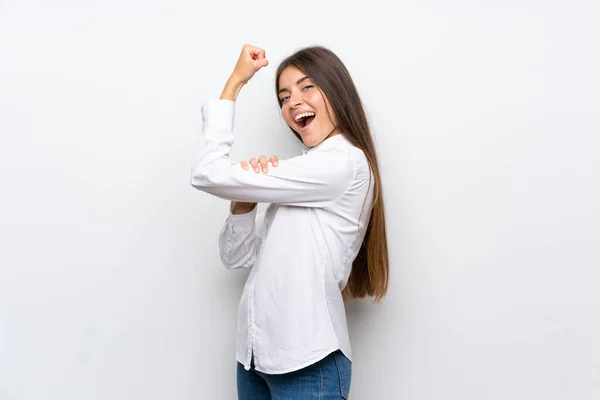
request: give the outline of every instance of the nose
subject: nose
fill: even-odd
[[[294,108],[301,104],[302,102],[301,95],[294,91],[295,92],[290,93],[290,96],[289,101],[290,107]]]

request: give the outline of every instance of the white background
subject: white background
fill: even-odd
[[[264,48],[271,63],[244,88],[237,101],[235,161],[274,153],[285,159],[301,151],[279,114],[273,80],[277,63],[303,45],[322,44],[334,50],[347,65],[364,100],[379,151],[386,205],[391,264],[390,293],[379,307],[366,299],[347,304],[354,358],[351,399],[362,400],[600,399],[600,252],[600,151],[599,8],[594,2],[500,1],[325,2],[79,1],[0,1],[0,400],[150,400],[235,399],[234,336],[237,306],[246,271],[226,272],[218,258],[217,237],[228,211],[228,203],[193,189],[189,183],[190,164],[200,137],[202,103],[219,96],[245,42]]]

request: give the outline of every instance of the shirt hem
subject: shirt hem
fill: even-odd
[[[258,368],[255,363],[254,369],[259,372],[267,374],[283,374],[300,370],[313,364],[323,359],[333,352],[338,350],[342,350],[338,347],[332,347],[331,349],[327,350],[323,353],[313,359],[293,367],[280,370],[274,370]],[[238,356],[236,358],[239,363]],[[243,362],[239,362],[243,364]]]

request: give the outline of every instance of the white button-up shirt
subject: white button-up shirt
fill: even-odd
[[[196,188],[227,200],[270,204],[264,212],[258,214],[257,207],[250,213],[235,215],[230,212],[218,240],[222,262],[228,269],[251,268],[238,308],[236,359],[249,370],[253,354],[256,371],[267,373],[284,373],[297,370],[320,360],[338,348],[351,360],[351,353],[344,304],[341,293],[350,275],[352,263],[361,247],[371,212],[373,186],[366,157],[341,134],[330,137],[296,157],[281,161],[266,174],[244,169],[228,157],[234,138],[233,127],[235,103],[228,100],[211,100],[202,106],[203,119],[202,140],[192,165],[191,184]]]

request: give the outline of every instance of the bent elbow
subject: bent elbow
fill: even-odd
[[[211,187],[211,182],[208,178],[208,177],[207,173],[202,171],[203,170],[193,170],[191,174],[190,181],[191,186],[197,189],[202,190]]]
[[[190,182],[191,186],[197,189],[202,189],[205,187],[205,183],[195,175],[192,175]]]

